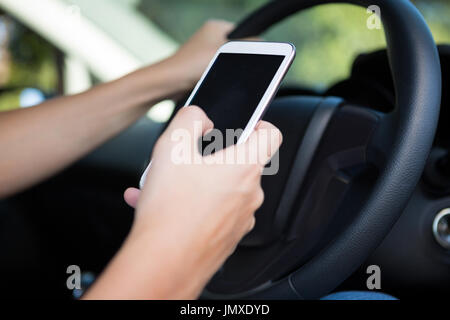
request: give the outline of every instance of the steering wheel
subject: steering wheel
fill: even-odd
[[[441,91],[441,70],[436,46],[424,19],[415,7],[407,0],[285,0],[269,2],[242,21],[230,35],[230,39],[257,36],[278,22],[295,13],[317,5],[332,3],[348,3],[367,7],[371,5],[379,6],[384,27],[391,72],[395,83],[396,97],[395,109],[388,113],[381,113],[367,107],[351,105],[337,97],[295,96],[276,98],[265,117],[280,128],[284,136],[284,143],[279,152],[279,173],[273,176],[264,176],[262,183],[267,198],[256,214],[257,221],[255,229],[241,243],[208,285],[203,294],[203,298],[266,298],[313,299],[321,297],[333,290],[356,270],[380,244],[400,216],[420,177],[433,142],[439,114]]]

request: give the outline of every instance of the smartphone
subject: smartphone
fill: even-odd
[[[218,130],[225,136],[227,129],[243,129],[236,142],[241,143],[245,142],[257,125],[258,121],[262,119],[267,108],[274,97],[295,56],[295,46],[289,43],[254,41],[231,41],[220,47],[186,102],[185,107],[196,105],[203,109],[214,124],[214,128]],[[144,184],[147,173],[151,165],[151,162],[140,179],[140,188]]]

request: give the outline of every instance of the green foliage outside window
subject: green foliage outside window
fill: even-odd
[[[317,90],[323,89],[348,76],[352,62],[358,54],[385,47],[383,29],[368,30],[366,23],[369,15],[364,8],[348,5],[334,4],[314,8],[292,17],[271,29],[268,33],[264,35],[264,39],[275,41],[286,41],[294,43],[297,48],[297,58],[287,77],[287,82],[294,83]],[[0,111],[18,107],[18,90],[13,88],[34,87],[48,93],[56,93],[58,85],[58,72],[55,49],[46,41],[35,33],[8,18],[0,13],[0,23],[8,23],[10,36],[8,43],[9,57],[9,71],[7,79],[2,79],[1,88],[10,88],[7,91],[3,90],[0,95]],[[109,0],[124,2],[128,5],[134,7],[181,44],[209,18],[218,18],[237,22],[267,1],[264,0]],[[450,0],[416,0],[413,1],[424,15],[438,43],[450,43]],[[1,62],[6,63],[3,56]]]
[[[297,55],[296,60],[288,75],[288,81],[297,83],[311,88],[320,89],[348,76],[352,62],[358,54],[372,51],[386,46],[382,29],[369,30],[366,23],[369,15],[364,8],[350,5],[332,4],[313,8],[296,15],[276,26],[263,37],[268,40],[293,42],[297,48]],[[139,6],[141,11],[178,41],[183,42],[208,18],[219,18],[237,22],[267,1],[263,0],[194,0],[190,1],[170,0],[141,0]],[[415,0],[414,2],[424,15],[431,28],[436,41],[440,43],[450,43],[450,0]]]

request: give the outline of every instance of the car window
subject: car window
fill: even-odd
[[[61,91],[61,81],[59,78],[59,71],[58,62],[61,57],[61,53],[54,47],[37,34],[32,31],[5,14],[0,14],[0,111],[10,110],[21,106],[26,107],[39,103],[48,97],[57,94]]]
[[[348,77],[352,61],[358,54],[385,47],[385,39],[382,29],[368,29],[367,24],[370,14],[363,8],[350,5],[334,4],[313,8],[301,13],[274,27],[263,37],[268,40],[293,42],[297,48],[297,57],[287,77],[288,81],[319,90],[328,86],[339,80]],[[176,40],[180,42],[184,41],[208,18],[220,18],[237,22],[258,7],[268,1],[262,0],[201,0],[191,1],[169,0],[147,0],[139,2],[138,7],[145,15]],[[435,39],[439,42],[450,42],[450,0],[418,0],[414,2],[424,15],[432,30]]]
[[[140,67],[157,61],[169,55],[208,19],[217,18],[238,22],[268,0],[197,0],[193,1],[175,0],[56,0],[46,3],[46,12],[57,12],[70,18],[78,15],[82,18],[77,20],[86,32],[80,40],[53,27],[45,29],[47,19],[56,21],[56,15],[44,16],[42,12],[28,13],[26,22],[21,20],[20,10],[31,10],[23,5],[17,12],[0,13],[0,110],[15,108],[22,104],[31,105],[43,97],[59,94],[76,93],[86,89],[96,82],[108,81]],[[297,57],[287,76],[287,83],[294,84],[319,91],[348,76],[354,58],[359,54],[385,47],[383,29],[368,28],[368,20],[372,14],[365,9],[351,5],[333,4],[310,9],[292,17],[275,26],[263,36],[265,40],[293,42],[297,48]],[[424,15],[438,43],[450,43],[450,1],[446,0],[413,0]],[[161,108],[152,108],[150,117],[164,121],[170,114],[174,103],[164,102]],[[98,43],[107,44],[108,60],[98,44],[95,50],[84,50],[81,54],[79,48],[88,48]],[[75,39],[80,42],[75,47],[71,45]],[[41,28],[33,29],[26,27],[35,25]],[[75,20],[62,17],[66,22]],[[0,0],[2,8],[8,7]],[[67,9],[60,10],[64,5]]]

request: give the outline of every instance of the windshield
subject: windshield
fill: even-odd
[[[267,40],[293,42],[297,48],[297,57],[287,77],[288,81],[316,89],[322,89],[348,76],[352,62],[358,54],[385,47],[385,39],[382,29],[368,29],[367,22],[369,15],[364,8],[351,5],[336,4],[316,7],[296,15],[272,28],[263,38]],[[191,1],[169,0],[145,0],[135,2],[139,11],[151,20],[178,42],[184,42],[207,18],[218,18],[238,22],[267,1],[263,0],[199,0]],[[437,42],[450,43],[450,0],[419,0],[413,1],[425,17]]]
[[[112,80],[132,71],[160,60],[172,54],[179,44],[183,43],[207,20],[213,18],[237,22],[268,1],[264,0],[57,0],[43,2],[8,0],[0,0],[0,111],[18,107],[32,106],[45,99],[56,95],[77,93],[89,89],[94,83]],[[335,4],[315,7],[293,16],[272,28],[262,37],[267,40],[292,42],[297,48],[297,56],[284,84],[301,86],[306,89],[320,91],[349,76],[352,63],[357,55],[385,48],[384,30],[373,25],[373,13],[364,8],[351,5]],[[450,0],[414,0],[415,4],[424,15],[438,43],[450,43]],[[171,103],[163,103],[164,108],[151,108],[151,117],[165,122],[173,107]]]

